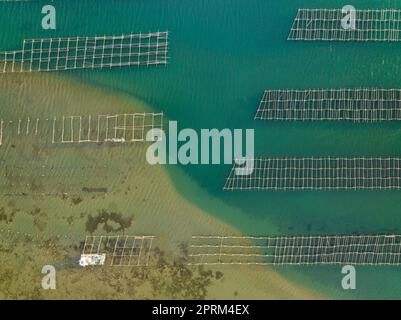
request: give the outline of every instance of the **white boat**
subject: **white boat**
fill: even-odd
[[[106,257],[106,254],[82,254],[79,261],[79,265],[84,267],[89,266],[93,266],[104,265]]]

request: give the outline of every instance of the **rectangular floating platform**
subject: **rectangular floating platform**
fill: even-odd
[[[149,266],[150,253],[155,236],[133,236],[123,235],[121,236],[87,236],[85,242],[84,247],[82,252],[82,256],[94,255],[98,256],[105,255],[105,265],[114,266]]]
[[[327,41],[401,41],[401,10],[395,9],[378,9],[356,10],[355,29],[346,29],[342,27],[341,21],[345,15],[342,13],[342,9],[299,9],[289,34],[288,40]]]
[[[321,158],[308,157],[304,158],[267,158],[247,159],[247,165],[243,167],[234,164],[229,176],[226,180],[224,190],[306,190],[371,189],[379,189],[388,190],[401,188],[401,158],[347,158],[325,157]]]
[[[163,113],[134,113],[132,114],[102,115],[92,116],[65,116],[53,119],[52,138],[52,143],[76,144],[87,143],[96,143],[111,142],[116,143],[141,142],[146,141],[146,134],[153,129],[163,129]]]
[[[76,37],[68,38],[47,38],[23,40],[23,50],[0,52],[0,72],[58,71],[68,70],[139,66],[162,65],[168,64],[168,32],[153,32],[155,33],[121,35],[121,36]]]
[[[401,89],[358,88],[356,89],[308,89],[304,90],[290,89],[266,90],[260,103],[254,120],[302,121],[341,121],[339,120],[358,122],[395,121],[401,121]]]
[[[338,235],[336,236],[295,236],[255,237],[233,236],[193,236],[189,252],[190,265],[336,265],[340,264],[363,265],[397,266],[401,265],[401,235]]]

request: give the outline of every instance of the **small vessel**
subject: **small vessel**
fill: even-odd
[[[106,254],[82,254],[79,261],[79,265],[84,267],[89,266],[93,266],[104,265],[106,257]]]

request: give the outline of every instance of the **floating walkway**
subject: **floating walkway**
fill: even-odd
[[[105,257],[104,265],[112,266],[148,266],[149,264],[150,254],[153,241],[156,238],[153,236],[87,236],[85,242],[82,254],[82,256],[91,257]]]
[[[23,41],[23,50],[0,52],[0,72],[58,71],[80,69],[110,68],[115,67],[160,65],[167,64],[168,60],[168,32],[153,32],[155,33],[120,35],[122,36],[101,36],[91,37],[57,38],[31,39]]]
[[[359,89],[315,89],[299,90],[295,89],[275,90],[266,90],[260,103],[255,116],[255,120],[308,121],[341,121],[339,120],[358,122],[395,121],[401,121],[401,89],[357,88]]]
[[[279,236],[275,237],[207,236],[193,236],[190,248],[190,265],[332,265],[341,264],[364,265],[401,265],[401,235],[341,235],[337,236]]]
[[[52,143],[61,143],[68,144],[115,142],[113,143],[140,142],[146,141],[146,135],[151,129],[163,129],[163,113],[136,113],[132,114],[126,114],[89,116],[65,116],[53,119],[52,138]]]
[[[317,41],[317,40],[328,41],[401,41],[401,10],[394,9],[360,10],[356,10],[355,29],[346,29],[342,27],[341,22],[346,15],[342,13],[342,9],[299,9],[288,37],[288,40],[296,40]]]
[[[401,189],[401,158],[337,158],[333,157],[321,158],[311,158],[265,158],[247,159],[247,165],[243,167],[234,164],[229,176],[226,180],[224,190],[309,190],[322,189],[326,190],[345,189]]]

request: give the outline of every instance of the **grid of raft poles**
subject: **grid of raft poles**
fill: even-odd
[[[151,33],[144,33],[115,36],[77,37],[32,39],[24,40],[22,50],[0,52],[0,71],[4,73],[11,72],[56,71],[64,70],[105,68],[137,66],[164,65],[168,63],[168,32],[155,32]]]
[[[128,142],[146,141],[147,134],[154,129],[163,129],[163,113],[134,113],[132,114],[102,115],[92,116],[65,116],[53,119],[52,136],[52,143],[88,143],[117,142],[123,143]],[[150,141],[154,141],[155,137],[153,135]]]
[[[401,235],[344,235],[330,236],[265,236],[261,237],[237,236],[193,236],[189,250],[189,265],[234,265],[238,264],[251,265],[315,265],[342,264],[365,265],[401,265]]]
[[[383,121],[397,121],[401,120],[401,89],[357,88],[359,89],[308,89],[304,90],[288,89],[266,90],[264,93],[255,116],[255,120],[301,121],[317,121],[321,120],[334,121],[370,122]]]
[[[84,255],[94,255],[106,254],[106,264],[110,266],[148,266],[153,242],[156,236],[133,236],[123,235],[121,236],[87,236],[85,242],[82,253]]]
[[[311,41],[315,40],[330,41],[401,41],[401,10],[395,9],[372,9],[356,10],[355,23],[355,29],[347,29],[342,27],[341,22],[345,15],[341,9],[332,9],[320,8],[316,9],[309,8],[305,9],[299,9],[295,18],[287,40],[302,40]]]
[[[231,170],[229,176],[226,180],[224,190],[307,190],[320,189],[324,190],[347,189],[379,189],[388,190],[401,188],[401,158],[370,158],[366,157],[352,158],[328,157],[307,157],[303,158],[271,157],[273,158],[237,159]],[[246,163],[239,165],[236,163]]]

